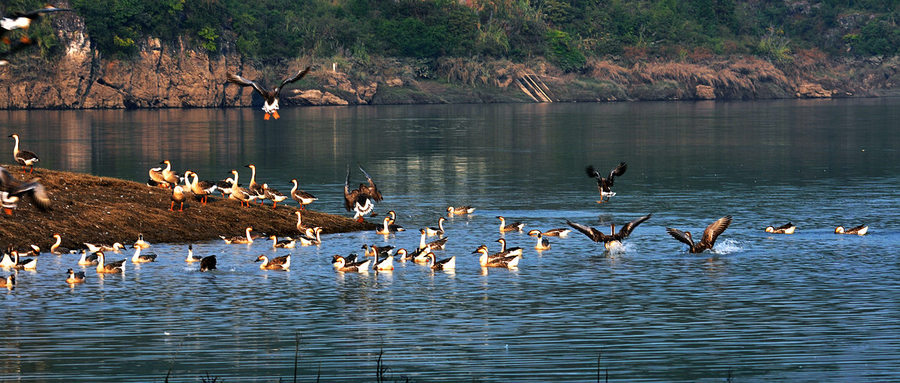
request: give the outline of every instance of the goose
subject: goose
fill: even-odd
[[[164,160],[159,164],[164,164],[167,166],[162,169],[161,173],[163,177],[166,182],[172,185],[178,185],[181,181],[181,177],[177,173],[172,170],[171,163],[169,160]]]
[[[377,271],[390,271],[394,269],[393,263],[394,259],[394,256],[389,254],[376,251],[375,254],[375,259],[373,265],[373,269]],[[379,260],[379,256],[384,253],[384,257]]]
[[[15,264],[13,267],[15,269],[32,270],[36,270],[37,258],[31,258],[19,259],[19,251],[13,251],[12,253]]]
[[[390,221],[389,228],[394,231],[405,231],[405,229],[403,226],[396,224],[396,219],[397,215],[395,211],[393,210],[389,210],[388,213],[389,218],[390,216]]]
[[[154,167],[149,169],[148,174],[149,178],[147,182],[148,186],[166,188],[170,187],[169,183],[165,179],[162,172],[163,168],[161,167]]]
[[[426,243],[426,237],[427,237],[425,229],[420,229],[420,243],[418,248],[421,249],[427,248],[433,250],[443,250],[448,240],[448,236],[431,242]]]
[[[14,259],[12,257],[12,253],[11,249],[6,252],[3,252],[2,257],[2,259],[0,259],[0,267],[5,268],[9,268],[13,267],[16,263]]]
[[[277,208],[276,207],[278,202],[284,201],[288,197],[276,189],[270,187],[264,182],[263,187],[264,194],[266,199],[269,199],[273,201],[273,209]]]
[[[614,196],[616,193],[612,192],[611,188],[614,184],[615,177],[621,176],[627,171],[627,166],[625,162],[622,162],[611,170],[607,178],[603,178],[601,174],[591,165],[587,166],[585,170],[588,177],[596,179],[598,190],[601,195],[601,199],[596,203],[604,203],[604,196],[607,202],[610,197]]]
[[[251,179],[249,184],[247,190],[251,196],[255,195],[257,200],[259,199],[261,205],[264,201],[265,197],[265,191],[262,184],[256,182],[255,178],[256,172],[256,166],[253,164],[249,164],[244,166],[251,169]]]
[[[401,231],[406,230],[402,226],[396,225],[391,224],[391,218],[386,216],[383,220],[383,226],[376,228],[376,234],[387,235]]]
[[[4,279],[0,279],[0,287],[7,287],[8,289],[12,289],[15,285],[15,275],[11,274]]]
[[[468,205],[459,206],[458,207],[450,206],[447,207],[448,216],[460,215],[471,214],[475,211],[475,208]]]
[[[365,250],[364,255],[368,257],[371,256],[375,256],[379,255],[386,256],[390,255],[394,248],[394,246],[378,246],[365,244],[360,248]]]
[[[260,269],[267,270],[282,270],[286,271],[289,270],[291,258],[291,254],[274,258],[270,261],[267,256],[263,255],[259,255],[256,262],[262,262],[260,265]]]
[[[621,241],[628,237],[637,226],[651,218],[652,214],[648,214],[638,218],[622,226],[618,233],[615,232],[615,225],[611,224],[611,232],[609,236],[603,233],[598,229],[566,220],[567,224],[582,233],[595,242],[603,242],[606,249],[608,250],[616,246],[621,245]]]
[[[101,250],[96,253],[97,257],[97,264],[96,269],[97,273],[120,273],[124,272],[125,267],[126,259],[121,260],[108,263],[105,263],[105,255]]]
[[[455,269],[455,261],[456,257],[452,256],[449,258],[438,261],[436,259],[434,253],[428,253],[425,257],[430,258],[431,262],[430,267],[433,270],[451,270]]]
[[[226,244],[251,244],[254,240],[249,233],[254,229],[251,227],[247,227],[245,230],[245,236],[236,236],[229,238],[220,235],[219,237],[223,239]]]
[[[53,254],[59,255],[63,254],[67,254],[71,253],[71,250],[67,248],[59,246],[61,245],[61,236],[58,234],[54,234],[53,236],[56,240],[54,244],[50,246],[50,252]]]
[[[133,246],[137,248],[138,247],[142,249],[145,249],[150,247],[151,246],[149,242],[145,241],[143,236],[140,232],[139,235],[138,239],[134,244]]]
[[[543,236],[554,236],[562,238],[566,238],[571,231],[571,229],[565,228],[554,228],[556,229],[552,229],[542,232]]]
[[[732,216],[726,215],[709,225],[704,231],[700,242],[694,243],[690,232],[687,231],[683,232],[677,229],[671,228],[666,228],[666,231],[674,238],[688,245],[690,253],[700,253],[708,249],[712,249],[718,236],[728,228],[732,221]]]
[[[332,264],[335,268],[339,267],[337,262],[340,257],[344,260],[345,264],[351,264],[357,261],[358,257],[358,254],[354,253],[352,253],[347,256],[343,257],[339,255],[334,255],[332,258]]]
[[[500,238],[495,241],[501,244],[501,249],[498,255],[510,255],[514,256],[523,254],[523,249],[519,246],[507,248],[507,242],[505,238]]]
[[[233,186],[236,185],[233,178],[227,177],[226,179],[216,182],[215,186],[218,191],[222,193],[222,197],[225,197],[231,194]]]
[[[368,272],[368,268],[371,261],[367,259],[359,262],[354,262],[350,263],[345,257],[335,256],[333,263],[334,268],[338,271],[343,272]]]
[[[319,199],[313,195],[309,193],[299,189],[299,184],[297,179],[292,179],[293,187],[290,194],[292,198],[300,205],[300,210],[305,210],[305,206]]]
[[[500,221],[499,227],[501,232],[523,231],[524,224],[518,221],[507,225],[504,216],[496,216]]]
[[[300,236],[298,239],[302,246],[306,246],[319,245],[322,243],[320,235],[323,230],[321,227],[316,227],[308,229],[306,235]]]
[[[862,236],[867,234],[868,226],[863,224],[852,228],[846,229],[842,226],[838,226],[835,230],[835,234],[854,234]]]
[[[94,253],[102,251],[106,251],[107,252],[112,251],[119,252],[119,250],[125,248],[120,242],[116,242],[112,245],[104,245],[106,244],[97,245],[89,243],[82,243],[87,247],[89,252]]]
[[[29,174],[33,173],[33,168],[35,163],[40,162],[38,157],[34,152],[19,149],[19,136],[16,134],[12,134],[8,136],[15,139],[15,145],[13,150],[14,160],[22,166],[22,173],[25,174],[25,166],[30,168]]]
[[[439,227],[427,227],[425,228],[426,232],[426,236],[443,236],[444,232],[443,223],[446,219],[443,217],[439,217],[438,226]]]
[[[193,252],[192,244],[189,244],[188,253],[185,262],[190,263],[196,262],[202,260],[202,257],[194,255]]]
[[[184,202],[186,198],[184,194],[183,188],[180,186],[175,186],[173,189],[173,193],[170,199],[171,199],[170,211],[174,211],[174,207],[176,203],[179,203],[179,211],[183,211]]]
[[[65,11],[72,11],[72,9],[62,8],[58,8],[48,5],[43,8],[28,12],[22,13],[13,13],[6,17],[0,18],[0,26],[3,30],[0,36],[1,36],[7,32],[18,29],[28,29],[33,21],[40,17],[42,15],[46,13]]]
[[[200,266],[199,271],[204,272],[214,270],[216,270],[217,261],[216,259],[216,255],[211,255],[203,257],[200,261]]]
[[[85,250],[81,250],[81,256],[78,262],[78,265],[87,266],[94,265],[98,265],[98,259],[97,252],[90,254]]]
[[[522,257],[521,255],[491,256],[486,245],[482,245],[472,253],[480,253],[479,262],[482,267],[487,267],[516,268]]]
[[[6,215],[12,215],[12,210],[16,208],[20,197],[25,197],[35,206],[41,211],[46,211],[50,209],[51,202],[43,185],[39,182],[41,178],[35,178],[29,181],[25,182],[18,181],[15,177],[0,165],[0,204],[3,208]]]
[[[67,274],[68,276],[66,280],[66,283],[70,284],[83,283],[85,280],[85,272],[76,272],[71,269],[71,268],[67,270]]]
[[[768,226],[765,228],[765,232],[769,233],[780,234],[793,234],[796,228],[797,227],[790,222],[786,224],[778,227]]]
[[[298,231],[302,233],[306,231],[307,228],[303,225],[302,220],[302,213],[299,209],[298,211],[295,211],[295,215],[297,215],[297,222],[296,227]]]
[[[289,237],[283,240],[278,240],[276,235],[271,235],[268,240],[274,241],[272,245],[273,249],[280,248],[295,248],[296,240]]]
[[[433,253],[432,249],[425,247],[427,248],[422,248],[418,249],[412,254],[410,256],[415,263],[424,264],[428,262],[428,255]]]
[[[227,81],[239,85],[243,87],[250,86],[265,100],[262,109],[265,113],[264,120],[269,120],[271,114],[276,120],[280,118],[278,113],[280,93],[283,87],[288,84],[298,81],[309,72],[310,67],[307,67],[292,76],[285,78],[280,85],[272,90],[270,90],[256,82],[235,74],[227,73]]]
[[[409,260],[411,260],[411,258],[408,252],[405,248],[399,248],[395,254],[398,256],[400,261],[405,262]]]
[[[356,190],[350,191],[349,184],[350,171],[348,165],[344,191],[344,203],[346,211],[355,211],[354,219],[359,222],[363,222],[363,216],[371,213],[374,208],[374,202],[378,202],[384,200],[381,193],[368,173],[359,165],[359,169],[365,174],[368,182],[368,187],[364,184],[360,184]]]
[[[131,259],[131,263],[140,263],[155,262],[158,254],[141,254],[142,248],[134,245],[135,251]]]
[[[194,194],[195,198],[199,200],[202,205],[206,205],[208,201],[208,196],[216,191],[219,188],[216,184],[210,181],[200,181],[196,172],[188,171],[185,178],[187,179],[188,173],[192,178],[189,188],[191,192]]]
[[[245,206],[244,203],[248,208],[250,205],[250,201],[257,197],[253,196],[238,184],[238,174],[237,170],[231,170],[234,177],[229,198],[237,200],[241,203],[241,206]]]
[[[528,232],[529,236],[537,237],[537,241],[534,248],[539,251],[544,250],[549,250],[551,246],[549,240],[543,237],[543,233],[539,230],[534,229]]]

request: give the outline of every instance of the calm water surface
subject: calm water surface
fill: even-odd
[[[263,121],[259,110],[63,111],[0,111],[0,134],[20,133],[25,148],[41,155],[41,166],[144,181],[149,167],[169,158],[178,170],[192,169],[207,179],[220,179],[249,162],[258,165],[260,180],[287,192],[292,177],[321,199],[312,208],[343,215],[341,190],[346,166],[362,163],[386,195],[376,212],[398,211],[398,223],[412,230],[386,238],[372,232],[328,235],[321,246],[273,251],[268,241],[228,246],[218,241],[194,244],[198,255],[218,254],[220,271],[200,274],[184,262],[187,244],[153,244],[159,263],[127,266],[126,274],[99,276],[89,268],[87,283],[71,288],[64,284],[65,270],[76,265],[76,256],[41,255],[37,272],[18,272],[19,287],[0,295],[0,381],[164,381],[195,381],[207,373],[230,382],[293,379],[295,346],[299,345],[299,377],[306,381],[373,381],[380,351],[390,378],[428,382],[595,381],[599,371],[621,381],[783,381],[886,381],[900,379],[900,267],[898,261],[900,202],[900,99],[727,103],[660,103],[287,108],[278,121]],[[358,252],[364,242],[415,248],[418,228],[433,225],[449,203],[476,205],[476,215],[447,221],[448,248],[437,257],[457,256],[456,272],[433,272],[417,264],[398,264],[391,273],[336,274],[329,262],[331,255]],[[472,251],[482,242],[497,250],[499,215],[526,223],[526,229],[562,227],[567,219],[607,229],[650,212],[654,217],[636,229],[622,253],[611,255],[579,233],[551,241],[551,251],[531,251],[534,240],[521,232],[504,235],[511,245],[527,248],[519,270],[481,270]],[[728,213],[735,219],[710,254],[693,255],[664,232],[665,226],[700,232],[710,222]],[[595,183],[582,174],[587,163],[606,171],[620,161],[628,161],[629,171],[617,181],[612,202],[598,206]],[[258,254],[294,254],[291,272],[261,271],[253,260]],[[872,227],[866,237],[834,235],[834,226],[864,223]],[[800,227],[793,236],[770,236],[761,229],[791,221]],[[354,170],[351,183],[365,180]]]

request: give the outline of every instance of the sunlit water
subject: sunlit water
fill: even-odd
[[[311,208],[342,215],[342,181],[349,164],[352,184],[365,180],[354,166],[363,164],[386,195],[377,219],[393,208],[408,231],[385,239],[374,232],[326,235],[322,246],[273,251],[268,240],[246,245],[223,245],[221,241],[193,244],[197,255],[218,254],[219,271],[204,274],[184,262],[187,244],[153,244],[159,263],[128,266],[124,275],[99,276],[89,267],[87,283],[71,288],[64,283],[66,268],[80,269],[76,256],[41,255],[37,272],[18,272],[19,287],[1,294],[0,381],[164,381],[197,381],[207,373],[229,382],[292,380],[296,348],[301,381],[373,381],[380,352],[390,380],[406,378],[416,381],[595,381],[597,377],[628,381],[808,381],[884,381],[900,379],[900,273],[897,261],[900,170],[900,99],[691,103],[409,106],[284,109],[280,121],[263,121],[260,110],[58,111],[0,111],[0,134],[20,133],[23,148],[39,153],[40,166],[144,181],[149,168],[169,158],[179,170],[193,169],[206,179],[220,179],[251,162],[260,169],[259,179],[287,192],[291,178],[299,178],[303,188],[321,198]],[[448,250],[438,252],[438,258],[457,256],[456,272],[433,272],[422,265],[396,263],[392,273],[339,274],[329,265],[331,255],[358,252],[365,242],[412,248],[418,243],[418,227],[434,226],[448,204],[477,206],[476,215],[447,220]],[[520,232],[504,235],[511,245],[527,249],[518,270],[481,269],[473,252],[482,242],[497,251],[499,215],[526,223],[526,229],[563,227],[566,218],[607,230],[647,213],[654,213],[614,255],[576,232],[565,239],[552,238],[550,251],[533,251],[534,239]],[[664,232],[666,226],[699,233],[712,221],[728,213],[735,219],[711,253],[694,255]],[[595,183],[583,174],[584,165],[593,164],[605,172],[620,161],[628,161],[629,171],[617,180],[611,202],[599,206]],[[291,272],[261,271],[253,260],[259,254],[279,255],[293,253]],[[834,235],[834,226],[871,225],[866,237]],[[768,235],[762,228],[791,221],[800,227],[795,235]]]

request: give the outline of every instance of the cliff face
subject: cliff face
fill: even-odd
[[[503,102],[679,100],[719,99],[728,100],[870,96],[893,94],[900,83],[900,62],[899,58],[833,59],[807,52],[795,55],[793,61],[776,65],[766,60],[752,57],[705,58],[689,61],[671,61],[648,59],[614,60],[590,60],[585,71],[578,74],[567,74],[540,60],[527,63],[512,63],[500,60],[483,62],[459,59],[439,59],[431,66],[412,60],[372,59],[364,63],[314,63],[315,69],[300,85],[284,90],[282,104],[317,105]],[[233,53],[211,55],[178,42],[170,46],[152,38],[139,42],[140,50],[136,57],[125,59],[110,59],[93,49],[82,20],[74,14],[60,14],[53,22],[65,53],[49,62],[29,56],[17,56],[13,64],[0,68],[0,109],[49,108],[128,108],[223,107],[261,105],[262,100],[249,89],[225,83],[226,72],[238,73],[249,78],[261,78],[268,68],[252,63]]]

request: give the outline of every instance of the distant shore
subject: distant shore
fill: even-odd
[[[169,211],[171,190],[120,179],[36,168],[34,177],[39,177],[51,198],[51,211],[41,212],[26,199],[21,201],[11,216],[4,214],[0,218],[0,246],[12,245],[21,248],[31,244],[40,246],[42,252],[47,252],[54,241],[53,234],[61,234],[63,248],[81,249],[84,242],[108,244],[119,242],[126,246],[132,245],[141,233],[148,242],[183,243],[218,239],[220,234],[228,237],[242,235],[247,226],[253,227],[253,233],[259,235],[297,236],[296,217],[297,205],[290,200],[284,202],[274,209],[270,200],[263,206],[253,202],[249,208],[242,208],[238,202],[213,196],[205,207],[188,195],[183,211]],[[352,218],[306,210],[302,214],[304,227],[320,226],[327,233],[374,230],[376,225],[368,222],[358,223]],[[21,167],[17,165],[2,165],[21,180]]]

